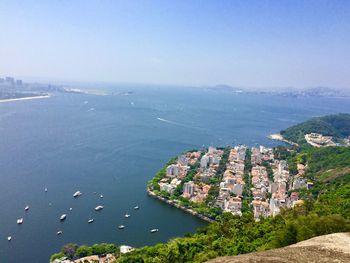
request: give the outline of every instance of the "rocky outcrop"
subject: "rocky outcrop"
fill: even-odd
[[[240,262],[251,263],[285,263],[289,262],[302,263],[306,262],[317,263],[335,262],[340,263],[350,262],[350,233],[336,233],[333,234],[316,237],[287,247],[269,250],[261,252],[257,252],[241,255],[229,257],[221,257],[208,261],[208,263],[236,263]]]

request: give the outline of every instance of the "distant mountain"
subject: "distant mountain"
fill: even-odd
[[[227,85],[223,84],[218,84],[218,85],[207,87],[205,88],[212,90],[220,91],[235,92],[240,93],[244,91],[244,90],[240,88]]]
[[[312,133],[318,133],[327,136],[331,136],[337,139],[342,139],[350,135],[350,114],[340,113],[340,114],[324,116],[322,117],[316,117],[301,123],[288,128],[285,130],[281,131],[281,135],[286,139],[296,143],[302,144],[307,142],[304,140],[305,134]]]
[[[349,92],[347,92],[343,90],[335,89],[327,87],[314,87],[312,88],[304,89],[286,88],[278,91],[272,92],[282,96],[301,97],[346,97],[350,96]]]
[[[277,95],[287,97],[296,97],[294,98],[303,97],[350,97],[350,91],[343,90],[326,87],[315,87],[303,89],[298,89],[291,87],[281,87],[277,88],[265,89],[244,88],[232,86],[224,84],[217,84],[219,85],[203,87],[210,90],[229,92],[244,93],[256,94]]]

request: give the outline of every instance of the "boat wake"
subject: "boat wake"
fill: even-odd
[[[186,128],[199,130],[204,131],[205,129],[198,127],[188,125],[176,122],[162,118],[158,117],[156,119],[159,121],[174,125],[181,126]]]
[[[185,125],[172,121],[165,119],[157,117],[157,120],[168,123],[176,125],[186,126]]]

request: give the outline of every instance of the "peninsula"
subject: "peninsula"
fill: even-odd
[[[107,253],[112,253],[117,263],[134,262],[203,262],[219,257],[236,255],[284,247],[318,236],[342,232],[350,232],[350,148],[343,144],[329,145],[317,147],[307,143],[298,141],[299,146],[251,147],[240,145],[229,147],[190,150],[171,160],[148,182],[147,191],[152,196],[210,222],[208,226],[184,237],[174,238],[166,243],[129,250],[124,254],[116,246],[104,244],[101,253],[94,247],[70,245],[69,255],[65,246],[60,253],[52,255],[51,262],[70,262],[74,259],[89,256],[97,253],[101,258]],[[321,117],[327,119],[332,119],[337,124],[329,126],[333,129],[335,141],[337,133],[348,139],[350,126],[343,114]],[[293,129],[296,133],[304,136],[315,129],[311,123],[308,130],[300,131]],[[273,254],[277,250],[271,250]],[[280,257],[284,257],[283,252]]]
[[[263,146],[249,148],[243,145],[233,147],[217,148],[212,147],[198,151],[189,151],[172,160],[162,169],[157,174],[149,183],[147,190],[150,195],[207,221],[215,220],[217,216],[227,212],[235,216],[242,216],[243,213],[252,212],[255,219],[259,221],[261,217],[274,216],[280,213],[281,209],[291,208],[304,202],[298,198],[300,189],[310,189],[313,185],[313,180],[304,178],[305,170],[305,165],[302,161],[291,164],[291,170],[283,152],[285,148],[267,148]]]

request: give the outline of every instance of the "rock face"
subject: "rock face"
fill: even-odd
[[[221,257],[208,261],[208,263],[236,263],[240,262],[251,263],[285,263],[289,262],[304,263],[304,262],[321,263],[329,262],[346,263],[350,262],[350,233],[336,233],[317,237],[304,241],[298,243],[287,247],[260,252],[256,252],[247,254],[229,257]]]

